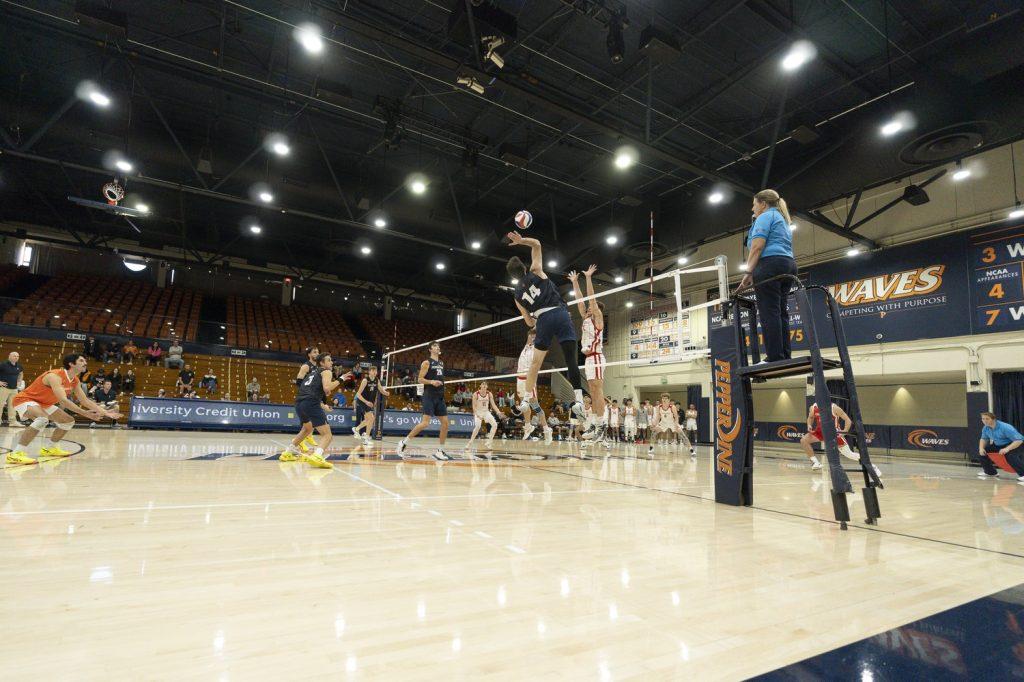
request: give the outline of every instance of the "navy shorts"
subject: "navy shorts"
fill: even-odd
[[[362,423],[367,413],[374,411],[370,408],[360,401],[356,401],[355,414],[355,421],[357,426]]]
[[[447,409],[443,392],[434,392],[425,390],[422,399],[422,414],[437,417],[447,416]]]
[[[575,343],[578,338],[571,317],[567,308],[561,306],[541,314],[537,319],[535,327],[536,335],[534,345],[538,350],[545,351],[549,350],[553,339],[561,343],[568,341]]]
[[[327,421],[326,413],[323,408],[322,404],[316,401],[303,400],[295,403],[296,411],[301,424],[309,422],[315,428],[325,425]]]

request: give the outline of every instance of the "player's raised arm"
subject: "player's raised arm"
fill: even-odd
[[[536,320],[530,314],[518,301],[513,301],[520,312],[527,326],[533,328],[536,324]]]
[[[595,292],[593,285],[592,277],[596,272],[597,266],[592,263],[584,273],[586,284],[588,301],[587,305],[593,316],[595,326],[599,329],[603,329],[603,313],[600,308],[596,299],[593,299]]]
[[[536,239],[523,237],[520,233],[513,231],[507,234],[510,241],[513,246],[528,246],[531,250],[531,261],[530,271],[534,274],[542,278],[546,278],[543,268],[543,260],[542,247],[540,241]]]
[[[567,276],[572,284],[575,299],[581,316],[586,316],[586,308],[584,303],[582,300],[583,296],[579,286],[578,280],[579,274],[574,270],[569,272]]]

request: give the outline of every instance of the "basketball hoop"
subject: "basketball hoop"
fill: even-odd
[[[117,206],[120,201],[125,197],[125,189],[114,180],[104,185],[102,189],[102,192],[109,205],[113,206]]]

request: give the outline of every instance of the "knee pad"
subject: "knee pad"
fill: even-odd
[[[48,426],[49,422],[49,418],[45,416],[41,417],[37,417],[31,422],[30,427],[35,430],[40,431],[44,430]]]
[[[55,427],[66,432],[71,430],[75,426],[75,422],[76,421],[72,420],[65,424],[59,423],[58,422]]]

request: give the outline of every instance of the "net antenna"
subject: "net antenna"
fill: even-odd
[[[677,316],[676,335],[682,341],[682,314],[723,305],[729,299],[728,276],[728,260],[723,254],[697,263],[690,267],[679,268],[649,277],[651,287],[655,281],[670,280],[674,283]],[[682,305],[682,276],[713,272],[717,275],[718,295],[716,299],[686,307]],[[388,365],[388,378],[397,364],[395,356],[438,343],[489,330],[509,324],[523,324],[522,316],[518,315],[507,319],[387,352],[382,359]],[[649,278],[645,278],[633,282],[601,291],[592,295],[569,301],[574,304],[642,288]],[[671,358],[673,362],[686,361],[709,356],[709,349],[705,347],[683,350],[680,346],[678,356]],[[517,378],[518,372],[497,375],[472,377],[473,381],[509,379]],[[635,364],[635,360],[626,359],[603,363],[605,368],[618,365]],[[563,394],[564,387],[559,380],[552,378],[552,392],[558,391],[556,397]],[[566,367],[539,370],[539,374],[559,374],[565,371]],[[421,386],[415,383],[387,385],[388,390]],[[445,385],[466,381],[460,377],[444,381]],[[572,391],[570,387],[568,401],[572,400]]]

